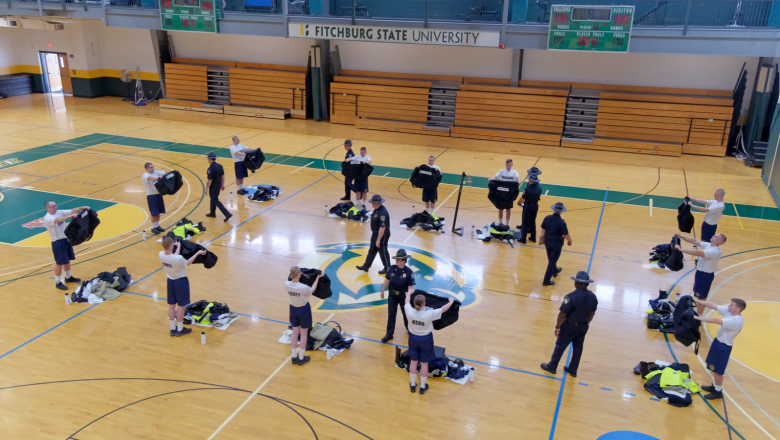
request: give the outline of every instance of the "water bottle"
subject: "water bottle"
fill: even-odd
[[[412,207],[412,215],[414,215],[416,211],[415,208],[414,204]]]
[[[67,293],[64,294],[65,303],[66,305],[70,305],[71,304],[70,295]]]
[[[229,195],[229,201],[232,202],[233,202],[233,192],[230,192]]]
[[[146,240],[147,237],[146,232],[144,229],[142,232],[142,240]]]
[[[329,213],[328,205],[326,203],[325,207],[324,212],[325,210],[325,215],[328,215]]]
[[[474,236],[476,235],[475,228],[475,227],[473,224],[471,230],[471,235]]]
[[[332,349],[328,348],[326,351],[327,360],[330,360],[332,356]]]
[[[469,380],[470,382],[474,382],[475,378],[475,369],[472,368],[469,373]]]
[[[206,336],[205,332],[201,332],[201,341],[202,345],[206,345]]]

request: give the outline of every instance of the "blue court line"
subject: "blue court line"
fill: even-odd
[[[585,386],[589,386],[589,384],[583,383],[577,383],[580,385]]]
[[[45,178],[44,176],[30,175],[32,174],[19,173],[15,172],[7,171],[0,170],[0,172],[14,174],[28,176],[39,178]]]
[[[345,219],[335,219],[327,216],[295,212],[277,209],[270,207],[269,209],[277,212],[321,218],[326,218],[330,220],[344,220],[349,222],[360,223],[356,221]],[[471,240],[476,240],[481,241],[478,238],[462,236],[448,232],[443,233],[445,234],[426,231],[421,231],[423,232],[436,235],[445,235],[460,238],[467,238]],[[544,250],[544,247],[519,244],[515,244],[515,246],[531,248],[531,249]],[[414,228],[408,228],[401,226],[390,226],[391,229],[401,229],[405,231],[410,231]],[[562,250],[562,252],[583,255],[591,255],[587,253]],[[501,241],[496,241],[491,243],[508,245],[508,243]],[[365,224],[368,222],[361,222]]]
[[[650,397],[652,398],[649,399],[655,401],[660,402],[660,399]]]
[[[40,334],[9,351],[0,356],[0,360],[1,359],[21,348],[39,338],[59,327],[71,320],[86,312],[100,304],[95,304],[65,320]]]
[[[567,374],[568,373],[564,372],[559,392],[554,414],[553,420],[549,437],[549,440],[554,440],[554,435],[558,417],[559,415],[562,398],[566,381]],[[567,366],[571,358],[572,347],[570,344],[568,351],[566,364]]]
[[[553,440],[559,414],[567,373],[564,372],[562,383],[560,388],[550,432],[549,440]],[[587,272],[590,273],[593,259],[595,252],[598,237],[605,207],[609,191],[609,187],[606,188],[605,193],[596,233],[594,239],[593,245],[589,260]],[[569,347],[566,364],[568,366],[571,356],[573,346],[570,343]]]
[[[612,390],[608,388],[603,387],[600,389],[607,391],[612,391]]]

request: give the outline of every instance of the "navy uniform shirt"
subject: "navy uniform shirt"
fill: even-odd
[[[348,161],[350,158],[356,156],[351,148],[350,149],[346,151],[345,157],[345,161]]]
[[[542,190],[540,185],[534,183],[526,186],[523,196],[524,202],[526,204],[538,204],[539,201],[542,194]]]
[[[223,166],[216,162],[214,162],[209,165],[207,172],[207,179],[211,181],[211,188],[216,187],[221,187],[222,183],[222,176],[224,175],[224,171]]]
[[[389,214],[383,204],[378,209],[374,210],[371,216],[371,229],[372,233],[377,233],[381,227],[389,228]]]
[[[402,269],[396,265],[392,265],[389,269],[385,277],[389,282],[389,287],[391,292],[400,291],[404,295],[405,295],[409,287],[415,284],[414,272],[407,265]]]
[[[554,214],[546,216],[541,225],[541,228],[545,230],[545,244],[557,246],[563,244],[563,237],[569,234],[566,223],[561,217],[560,215]]]
[[[559,310],[566,314],[566,321],[573,324],[583,324],[588,323],[590,317],[597,309],[598,301],[596,295],[588,289],[577,289],[564,297],[563,303]]]

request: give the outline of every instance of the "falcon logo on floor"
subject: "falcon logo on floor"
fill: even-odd
[[[381,299],[379,294],[385,277],[376,273],[382,268],[378,256],[368,274],[356,270],[355,266],[363,264],[369,247],[369,243],[342,243],[317,246],[317,255],[308,257],[300,263],[300,267],[319,268],[330,277],[333,296],[313,308],[320,311],[351,311],[385,307],[388,299]],[[461,308],[476,305],[481,301],[481,295],[475,291],[481,280],[478,276],[465,270],[462,266],[432,252],[408,246],[396,246],[391,244],[389,249],[392,256],[401,247],[411,254],[408,264],[415,273],[416,288],[444,297],[453,296],[462,303]]]

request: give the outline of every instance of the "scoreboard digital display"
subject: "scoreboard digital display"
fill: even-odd
[[[613,52],[623,53],[628,52],[631,31],[634,13],[634,6],[586,6],[554,5],[551,9],[551,13],[548,40],[548,50],[586,51]]]
[[[161,0],[161,13],[162,29],[167,30],[218,33],[218,23],[216,14],[217,0]]]

